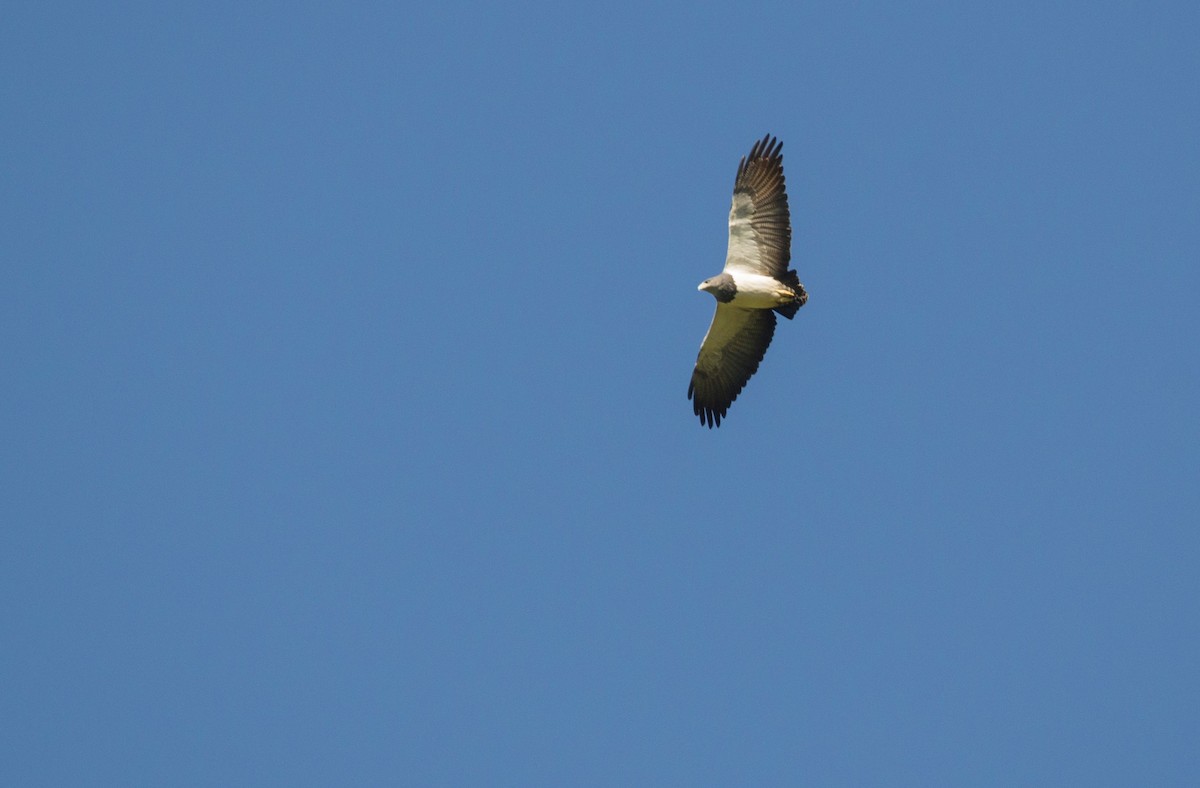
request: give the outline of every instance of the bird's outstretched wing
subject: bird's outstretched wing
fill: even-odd
[[[781,153],[782,143],[769,135],[754,144],[749,155],[742,158],[738,168],[729,220],[729,240],[725,270],[737,269],[766,276],[783,277],[790,261],[791,232],[789,211]]]
[[[773,337],[776,324],[775,314],[770,309],[748,309],[727,304],[718,304],[713,320],[702,344],[688,390],[688,396],[693,402],[694,413],[700,418],[701,423],[711,428],[719,425],[727,410],[757,369]]]

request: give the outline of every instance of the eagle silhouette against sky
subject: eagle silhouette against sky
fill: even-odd
[[[791,233],[780,142],[769,135],[754,144],[748,156],[742,158],[737,171],[730,214],[728,251],[723,273],[703,281],[697,289],[711,293],[717,301],[716,313],[701,346],[687,394],[701,423],[711,428],[718,425],[759,365],[774,335],[777,313],[791,320],[809,297],[794,270],[789,270]]]

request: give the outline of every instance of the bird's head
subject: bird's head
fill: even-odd
[[[726,303],[732,301],[737,291],[736,285],[731,275],[727,273],[723,273],[717,276],[709,278],[700,283],[697,290],[711,293],[719,302]]]

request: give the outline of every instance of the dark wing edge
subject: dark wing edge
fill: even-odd
[[[704,426],[711,428],[719,426],[728,409],[757,370],[772,340],[776,325],[776,316],[770,309],[748,309],[721,304],[717,308],[711,325],[700,350],[688,390],[688,397],[693,403],[694,412]]]
[[[769,134],[753,145],[749,155],[740,161],[734,186],[734,196],[742,194],[750,198],[754,209],[750,224],[759,245],[764,264],[769,270],[770,275],[779,277],[785,274],[790,261],[791,237],[790,216],[783,165],[782,142]]]

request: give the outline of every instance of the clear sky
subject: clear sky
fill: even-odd
[[[3,527],[0,531],[0,783],[7,785],[1200,785],[1200,6],[1192,2],[700,3],[9,3],[0,30],[0,371]],[[696,284],[721,270],[736,162],[766,132],[783,139],[794,234],[793,261],[811,296],[717,431],[701,428],[684,394],[714,303]]]

